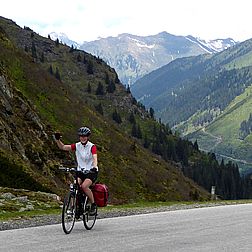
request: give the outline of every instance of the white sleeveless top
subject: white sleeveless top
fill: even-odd
[[[90,170],[93,166],[93,156],[91,150],[91,149],[94,144],[88,141],[84,146],[81,142],[76,143],[75,146],[75,152],[77,160],[78,166],[77,165],[77,170],[80,171],[84,168],[86,170]]]

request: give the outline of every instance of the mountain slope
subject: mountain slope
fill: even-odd
[[[192,140],[198,139],[199,147],[205,150],[214,152],[222,157],[228,158],[233,161],[242,161],[242,167],[245,163],[244,171],[250,169],[251,157],[248,152],[251,152],[251,147],[248,139],[251,132],[243,139],[240,138],[242,122],[248,121],[251,113],[249,108],[251,101],[250,91],[252,83],[252,62],[251,58],[252,50],[252,39],[247,41],[216,54],[212,55],[206,55],[176,60],[165,66],[151,73],[140,80],[132,87],[132,92],[142,103],[148,107],[153,107],[156,112],[156,116],[161,118],[164,122],[168,123],[187,137]]]
[[[88,125],[92,130],[92,141],[97,144],[99,156],[100,180],[109,185],[112,204],[140,200],[173,200],[204,199],[208,197],[208,193],[182,174],[176,163],[168,160],[164,161],[161,157],[154,154],[147,148],[143,148],[140,140],[130,135],[132,126],[128,118],[132,114],[142,129],[147,128],[146,132],[151,138],[151,134],[148,130],[159,126],[157,122],[153,120],[148,112],[138,105],[132,96],[119,81],[116,72],[101,60],[89,54],[79,50],[75,50],[56,41],[41,37],[26,26],[23,30],[10,20],[0,17],[0,88],[0,102],[1,107],[0,120],[1,146],[0,144],[1,185],[10,186],[7,181],[15,181],[12,186],[51,191],[62,195],[66,189],[67,176],[60,174],[57,168],[59,164],[74,165],[74,160],[72,156],[57,149],[51,138],[52,131],[58,130],[63,133],[63,141],[68,144],[76,140],[76,130],[83,125]],[[117,112],[120,116],[121,122],[116,122],[113,116]],[[29,175],[32,179],[27,183]],[[174,141],[179,140],[174,137]]]
[[[250,116],[251,112],[252,102],[252,84],[240,95],[235,98],[225,109],[221,115],[208,125],[200,130],[186,136],[192,140],[197,138],[198,142],[202,149],[208,151],[212,151],[218,154],[220,158],[222,158],[236,162],[239,166],[242,173],[249,173],[252,169],[252,161],[251,157],[252,143],[251,141],[252,137],[251,131],[248,132],[245,137],[241,137],[241,123],[248,120]]]

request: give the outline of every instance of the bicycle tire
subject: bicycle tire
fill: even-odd
[[[97,208],[96,206],[96,210],[94,215],[90,215],[90,210],[91,204],[87,196],[86,196],[84,204],[84,208],[83,219],[84,226],[87,230],[91,230],[93,227],[96,221],[97,217]]]
[[[73,192],[68,192],[68,193],[65,198],[64,201],[62,212],[62,225],[63,231],[67,234],[69,234],[72,230],[74,226],[75,222],[76,208],[76,198]]]

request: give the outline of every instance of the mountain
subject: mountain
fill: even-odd
[[[98,40],[85,43],[79,47],[80,48],[103,59],[116,70],[122,83],[131,86],[138,79],[142,77],[146,74],[162,66],[167,64],[173,60],[179,58],[206,53],[211,53],[222,50],[237,43],[232,39],[205,41],[195,38],[192,36],[177,36],[164,32],[158,33],[160,34],[149,36],[139,36],[128,34],[121,34],[116,37],[103,38]]]
[[[78,43],[68,38],[68,37],[65,33],[61,33],[51,32],[50,34],[49,32],[49,36],[53,41],[54,39],[54,41],[58,39],[59,41],[60,42],[70,46],[73,46],[74,48],[78,48],[81,46]]]
[[[97,40],[84,43],[76,47],[86,51],[102,59],[115,69],[120,79],[124,85],[129,86],[133,85],[136,80],[142,77],[146,74],[167,64],[174,59],[208,53],[216,53],[236,44],[237,42],[230,38],[224,39],[219,39],[207,41],[191,36],[177,36],[164,32],[150,36],[138,36],[126,33],[118,35],[117,37],[113,37],[101,38]],[[68,38],[59,34],[54,34],[55,39],[58,37],[60,41],[62,41],[70,46],[72,45],[76,45],[76,43],[70,42]]]
[[[51,136],[56,130],[62,133],[64,143],[71,143],[77,141],[76,131],[79,127],[85,125],[92,129],[91,141],[97,145],[99,161],[99,181],[107,184],[110,191],[110,199],[112,204],[141,201],[198,200],[205,200],[209,198],[209,192],[212,185],[216,185],[216,193],[221,197],[227,199],[243,198],[252,196],[252,187],[249,183],[249,177],[241,178],[237,166],[232,163],[224,164],[219,164],[214,154],[201,152],[198,148],[197,142],[193,143],[172,133],[171,129],[164,124],[155,120],[153,110],[146,110],[142,104],[138,103],[131,93],[119,80],[117,73],[101,59],[81,50],[62,44],[58,39],[54,40],[42,37],[28,27],[21,28],[11,20],[4,18],[0,18],[0,135],[0,186],[20,188],[53,192],[62,195],[66,192],[70,177],[59,172],[58,168],[60,164],[75,166],[74,154],[60,151],[53,141]]]
[[[83,51],[72,48],[52,39],[42,37],[28,27],[21,28],[11,20],[0,17],[0,132],[0,186],[30,189],[56,193],[62,196],[66,192],[70,177],[57,170],[60,164],[74,166],[75,162],[73,155],[59,150],[51,138],[53,131],[60,131],[63,136],[63,142],[70,143],[77,141],[77,129],[81,126],[85,125],[90,127],[92,131],[91,141],[97,145],[99,160],[99,180],[109,186],[111,203],[115,204],[145,200],[201,200],[209,198],[209,193],[190,179],[184,176],[179,163],[162,157],[152,152],[151,148],[143,147],[143,134],[151,147],[154,138],[153,129],[162,128],[143,107],[139,105],[128,90],[120,83],[116,72],[102,60]],[[178,138],[169,133],[169,138],[173,138],[174,146],[178,144]],[[164,134],[168,138],[168,131]],[[201,155],[196,151],[194,155]]]
[[[175,60],[169,64],[145,76],[136,82],[131,91],[145,106],[154,108],[156,116],[161,118],[164,123],[167,123],[175,129],[180,131],[182,135],[190,140],[197,140],[200,148],[204,150],[213,152],[221,158],[234,161],[238,163],[243,174],[251,170],[252,163],[251,152],[252,150],[250,120],[252,95],[251,97],[252,73],[252,39],[243,42],[218,53],[210,55],[202,55]]]

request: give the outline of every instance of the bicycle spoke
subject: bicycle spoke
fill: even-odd
[[[71,192],[69,192],[65,198],[63,207],[62,212],[62,226],[65,233],[68,234],[72,231],[75,221],[75,216],[76,202],[74,194]]]
[[[87,198],[86,199],[84,204],[84,208],[83,221],[84,225],[87,230],[91,230],[93,227],[96,221],[97,215],[97,207],[94,215],[90,215],[91,204]]]

